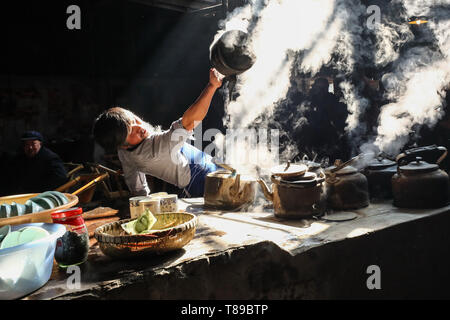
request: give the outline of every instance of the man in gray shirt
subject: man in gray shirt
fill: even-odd
[[[173,122],[169,129],[165,131],[153,127],[130,111],[119,107],[110,108],[98,116],[94,123],[93,131],[96,142],[106,149],[117,148],[124,174],[125,182],[133,195],[147,195],[151,192],[148,187],[145,175],[149,174],[183,189],[187,197],[203,197],[205,175],[219,169],[212,161],[211,157],[186,142],[193,132],[194,127],[202,121],[207,113],[215,92],[222,84],[221,76],[213,67],[209,73],[209,82],[195,102],[186,110],[181,118]]]

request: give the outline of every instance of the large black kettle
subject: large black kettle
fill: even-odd
[[[256,57],[249,48],[248,34],[246,32],[239,30],[231,30],[224,33],[210,48],[210,61],[213,67],[219,72],[225,76],[231,76],[239,74],[251,68],[255,61]]]
[[[396,162],[384,157],[381,154],[368,163],[367,167],[362,170],[362,172],[366,177],[368,181],[370,198],[379,200],[384,199],[390,199],[393,197],[392,192],[392,185],[391,180],[393,175],[397,173],[397,164]]]
[[[405,208],[438,208],[448,205],[450,198],[449,190],[450,182],[449,177],[447,173],[439,168],[439,164],[433,164],[423,161],[421,157],[416,157],[416,160],[402,166],[398,166],[398,172],[392,178],[392,189],[394,197],[394,206]]]
[[[397,164],[398,162],[397,172],[392,178],[392,188],[395,206],[405,208],[438,208],[448,205],[450,198],[450,182],[448,174],[439,168],[439,163],[447,156],[448,152],[446,147],[433,145],[410,149],[397,156]],[[424,161],[421,156],[424,156],[436,163]],[[410,160],[412,156],[416,156],[414,160]]]

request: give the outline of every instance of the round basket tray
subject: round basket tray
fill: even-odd
[[[0,218],[0,226],[9,225],[15,225],[29,223],[52,223],[51,213],[55,211],[69,208],[75,206],[78,202],[78,196],[67,193],[64,193],[68,200],[68,203],[54,208],[34,213],[25,214],[21,216],[17,216],[8,218]],[[24,194],[0,197],[0,204],[10,204],[14,202],[22,204],[25,204],[28,199],[35,197],[40,193],[34,193],[32,194]]]
[[[103,225],[95,230],[94,235],[98,242],[101,250],[104,254],[114,258],[122,258],[137,257],[152,254],[159,254],[175,250],[181,248],[191,241],[195,234],[197,223],[197,218],[194,214],[182,212],[166,212],[168,213],[155,214],[157,221],[153,227],[154,231],[148,234],[130,235],[126,234],[121,225],[134,219],[128,219],[117,221]]]

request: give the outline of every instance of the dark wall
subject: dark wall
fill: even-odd
[[[0,62],[0,151],[12,151],[17,145],[19,136],[26,129],[39,129],[55,147],[66,141],[88,143],[92,122],[101,111],[114,105],[127,107],[152,123],[168,127],[172,121],[181,117],[184,111],[198,96],[208,80],[209,58],[209,46],[217,29],[219,16],[181,13],[121,0],[88,0],[82,1],[12,1],[2,4],[0,10],[0,34],[2,40]],[[220,94],[216,94],[211,109],[203,125],[205,130],[210,127],[221,128],[223,112],[223,100]],[[70,30],[66,27],[67,7],[74,4],[81,8],[81,30]],[[65,161],[72,161],[90,157],[90,148],[71,147],[60,150]]]

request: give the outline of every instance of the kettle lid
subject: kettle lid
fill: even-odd
[[[311,172],[305,172],[303,175],[287,177],[283,177],[285,178],[281,180],[284,182],[299,183],[305,182],[309,182],[314,180],[318,177],[317,176],[315,173]]]
[[[271,169],[271,174],[282,178],[297,176],[301,176],[305,174],[308,168],[305,164],[292,164],[289,162],[286,164],[284,164],[276,166],[272,168]]]
[[[307,160],[303,160],[301,163],[306,165],[308,167],[308,171],[313,171],[321,168],[321,164],[316,162]]]
[[[297,186],[299,187],[314,186],[321,182],[317,175],[318,174],[316,174],[312,172],[306,172],[302,175],[298,176],[282,177],[273,175],[271,179],[273,183],[281,184],[286,186],[287,185],[294,187]]]
[[[355,167],[348,165],[336,171],[335,174],[339,176],[339,175],[343,175],[352,174],[358,172],[358,171]],[[338,167],[336,166],[331,166],[326,169],[327,172],[331,172]]]
[[[412,173],[416,173],[429,172],[437,170],[440,167],[436,164],[431,164],[427,162],[423,161],[421,157],[416,157],[416,159],[410,162],[406,165],[400,166],[399,169],[401,172]]]
[[[396,162],[388,159],[386,158],[377,157],[369,163],[368,167],[369,169],[380,170],[396,165]]]

